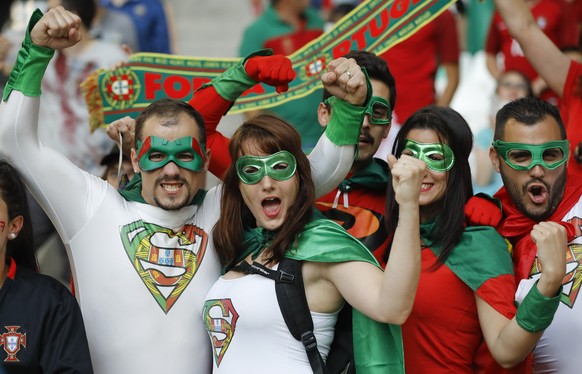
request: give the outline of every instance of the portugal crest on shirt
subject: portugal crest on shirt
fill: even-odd
[[[208,237],[205,231],[194,225],[186,225],[176,232],[170,229],[150,223],[136,221],[121,228],[121,237],[125,250],[137,272],[151,294],[165,313],[169,311],[187,287],[199,268],[206,250]]]
[[[0,335],[0,346],[3,346],[4,351],[8,354],[4,362],[19,362],[17,355],[21,348],[26,348],[26,333],[17,332],[22,326],[3,326],[8,331]]]

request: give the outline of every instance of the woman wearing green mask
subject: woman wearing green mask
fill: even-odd
[[[471,174],[468,160],[474,138],[467,123],[456,111],[446,107],[429,106],[414,113],[405,123],[397,136],[393,152],[396,157],[412,156],[421,160],[427,165],[419,197],[421,250],[421,274],[413,309],[409,318],[402,327],[406,368],[408,373],[505,373],[531,373],[529,354],[552,319],[559,302],[559,297],[546,297],[534,286],[517,311],[514,305],[515,286],[510,251],[506,242],[491,226],[465,227],[464,205],[472,195]],[[543,273],[539,283],[551,284],[551,296],[559,295],[565,270],[564,254],[555,256],[546,256],[545,268],[552,270]],[[397,217],[402,208],[389,187],[386,211],[388,232],[394,234],[399,223]],[[546,228],[538,226],[531,235],[541,238]],[[397,245],[393,242],[385,257],[389,259]]]
[[[358,373],[383,372],[404,373],[399,327],[390,327],[384,323],[400,325],[404,322],[412,305],[420,265],[418,227],[419,219],[417,202],[424,165],[412,157],[391,160],[397,197],[400,203],[410,208],[402,212],[394,240],[399,244],[384,273],[367,249],[340,226],[320,215],[314,207],[314,190],[309,163],[301,148],[299,135],[293,127],[281,119],[271,115],[262,115],[245,122],[231,138],[229,152],[233,162],[224,179],[220,217],[213,231],[215,246],[224,269],[224,275],[216,282],[207,295],[203,313],[204,322],[209,334],[214,354],[214,373],[238,373],[242,372],[265,373],[312,373],[305,349],[300,341],[294,339],[284,321],[275,293],[275,282],[260,273],[276,273],[282,258],[302,260],[301,273],[319,352],[325,361],[334,335],[334,327],[339,311],[346,301],[354,307],[353,324],[362,333],[359,340],[354,336],[355,363]],[[247,271],[249,263],[259,272]],[[358,349],[368,354],[362,356]]]

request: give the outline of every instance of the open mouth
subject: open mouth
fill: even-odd
[[[161,185],[160,183],[161,188],[166,192],[172,194],[170,193],[175,193],[184,185],[181,183],[174,183],[170,184],[166,183],[162,183]]]
[[[279,213],[281,208],[281,200],[278,198],[274,197],[270,197],[263,200],[261,203],[262,208],[264,213],[267,217],[272,218],[276,217]]]
[[[542,204],[546,201],[548,194],[547,187],[541,184],[533,184],[529,186],[528,185],[527,192],[531,200],[536,204]]]
[[[427,183],[423,183],[421,186],[421,192],[425,192],[431,189],[433,185],[434,184]]]

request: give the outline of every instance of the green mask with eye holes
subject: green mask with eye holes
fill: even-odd
[[[288,180],[296,173],[296,159],[289,151],[280,151],[269,156],[240,156],[236,162],[236,169],[238,177],[243,183],[251,185],[260,182],[266,174],[276,180]]]
[[[540,165],[547,169],[551,170],[555,169],[565,163],[569,155],[569,144],[568,140],[560,140],[552,141],[537,145],[514,142],[505,142],[500,140],[496,140],[491,144],[497,152],[511,168],[520,171],[530,170],[536,166]]]
[[[407,138],[403,151],[407,150],[411,153],[410,155],[425,162],[426,166],[430,169],[437,172],[445,172],[451,169],[455,162],[455,157],[451,148],[447,145],[443,143],[420,143]]]
[[[377,96],[372,96],[365,110],[365,114],[369,115],[369,122],[374,125],[379,125],[386,126],[390,125],[392,116],[392,110],[389,102],[385,98]],[[324,103],[332,107],[337,99],[336,97],[332,96],[324,100]]]
[[[147,171],[155,170],[164,166],[169,162],[173,162],[180,167],[186,169],[197,172],[203,170],[205,158],[203,149],[195,138],[191,137],[184,137],[171,141],[154,136],[149,136],[143,142],[138,140],[137,144],[138,162],[142,170]]]

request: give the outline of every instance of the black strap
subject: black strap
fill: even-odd
[[[301,261],[285,258],[279,263],[278,270],[270,269],[256,262],[248,264],[245,260],[232,269],[248,274],[256,274],[264,276],[275,281],[275,288],[278,301],[283,317],[290,332],[294,338],[302,342],[307,354],[309,362],[314,374],[326,374],[327,372],[324,362],[317,348],[317,343],[316,338],[313,332],[314,328],[310,311],[308,307],[303,281],[301,269],[302,263]]]

